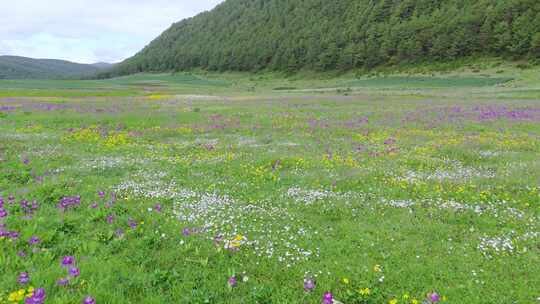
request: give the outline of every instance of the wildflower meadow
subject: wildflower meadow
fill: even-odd
[[[540,303],[540,96],[534,84],[509,75],[483,76],[477,75],[408,77],[301,81],[231,75],[143,75],[99,81],[0,82],[0,304],[87,303],[367,303],[409,304]]]

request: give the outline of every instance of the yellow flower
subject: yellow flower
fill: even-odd
[[[17,303],[22,301],[24,298],[25,291],[23,290],[19,290],[11,293],[10,294],[8,298],[9,301]],[[22,291],[22,293],[20,292]]]
[[[16,302],[16,299],[15,299],[17,295],[17,293],[15,292],[11,292],[13,293],[10,293],[8,297],[8,301],[12,302]]]
[[[363,288],[359,290],[359,293],[363,296],[367,296],[371,294],[371,290],[368,288]]]
[[[244,238],[244,236],[239,234],[236,237],[229,242],[229,247],[236,248],[240,247],[242,243],[241,242]]]
[[[344,284],[349,284],[350,282],[351,281],[347,278],[343,278],[342,280]]]
[[[376,272],[382,272],[382,269],[380,265],[378,264],[377,264],[373,267],[373,271]]]
[[[411,304],[419,304],[419,301],[416,299],[412,299]]]
[[[393,299],[389,301],[389,304],[397,304],[398,302],[398,300],[397,299]]]

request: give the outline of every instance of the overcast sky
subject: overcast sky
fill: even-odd
[[[116,62],[131,56],[141,49],[173,23],[213,8],[223,0],[13,0],[0,0],[0,55],[14,55],[38,58],[48,58],[63,59],[82,63],[107,62]]]

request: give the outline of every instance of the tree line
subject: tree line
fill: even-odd
[[[448,61],[472,55],[501,56],[516,58],[540,58],[540,1],[535,0],[300,0],[228,0],[210,11],[174,24],[135,56],[126,60],[104,76],[110,76],[149,71],[179,71],[197,68],[220,71],[253,71],[266,70],[295,71],[306,69],[321,71],[372,68],[377,66],[430,61]]]

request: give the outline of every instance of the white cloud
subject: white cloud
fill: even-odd
[[[0,1],[0,55],[16,55],[40,58],[55,58],[88,63],[100,61],[115,62],[126,58],[134,54],[156,37],[173,23],[195,15],[200,12],[211,9],[223,0],[155,0],[151,1],[143,0],[50,0],[44,1],[28,0]]]

